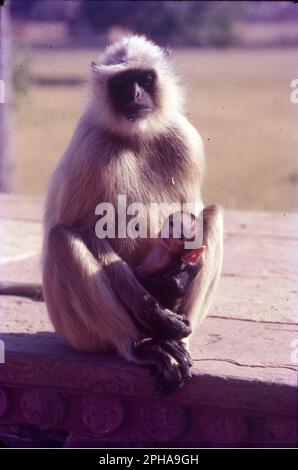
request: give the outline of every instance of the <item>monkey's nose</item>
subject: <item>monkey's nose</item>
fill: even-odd
[[[135,84],[134,89],[134,99],[136,102],[139,98],[140,100],[141,94],[141,90],[138,84]]]

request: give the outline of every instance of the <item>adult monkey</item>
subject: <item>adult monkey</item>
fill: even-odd
[[[203,243],[208,247],[200,262],[195,279],[189,284],[179,278],[179,272],[167,280],[170,286],[183,290],[185,296],[179,311],[175,314],[165,308],[143,288],[132,271],[142,260],[154,242],[149,238],[122,238],[98,239],[94,229],[96,222],[95,208],[101,202],[110,202],[116,207],[118,195],[127,195],[127,203],[140,202],[147,206],[152,202],[201,203],[200,189],[204,170],[203,144],[199,135],[183,115],[181,93],[171,66],[164,51],[144,37],[130,36],[108,47],[102,59],[92,65],[92,95],[89,105],[80,120],[70,143],[55,171],[49,185],[44,218],[43,271],[43,291],[49,314],[57,331],[74,349],[95,352],[113,348],[121,355],[131,360],[154,364],[159,388],[166,393],[181,385],[189,373],[191,358],[181,339],[191,334],[191,327],[205,316],[220,272],[222,260],[222,216],[217,206],[210,206],[204,210],[204,230]],[[156,234],[160,228],[156,222]]]

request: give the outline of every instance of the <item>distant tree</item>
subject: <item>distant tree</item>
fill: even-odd
[[[166,1],[148,0],[142,1],[134,0],[19,0],[12,0],[11,5],[12,16],[16,18],[54,21],[59,20],[67,22],[71,31],[75,34],[79,25],[84,23],[97,32],[101,33],[113,27],[117,27],[145,34],[162,44],[204,46],[226,46],[234,43],[237,39],[233,29],[234,21],[239,17],[247,2],[203,1]]]
[[[132,1],[114,0],[110,1],[94,0],[81,3],[81,16],[93,29],[101,31],[115,25],[145,34],[162,43],[170,43],[174,45],[209,45],[224,46],[233,43],[236,39],[233,33],[233,22],[241,13],[241,7],[238,3],[201,1],[187,1],[183,2],[169,1]]]
[[[12,17],[18,19],[26,20],[30,19],[44,21],[67,20],[68,12],[72,10],[79,10],[82,0],[10,0],[11,4],[10,8]]]
[[[27,17],[25,18],[29,19],[33,13],[34,9],[34,8],[38,3],[39,0],[10,0],[10,7],[11,15],[15,18],[22,18]]]

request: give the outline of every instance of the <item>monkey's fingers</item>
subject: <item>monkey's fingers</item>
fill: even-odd
[[[192,331],[191,325],[189,321],[186,316],[176,314],[167,309],[162,309],[158,317],[153,320],[154,330],[155,332],[153,336],[159,339],[171,340],[173,339],[177,340],[181,339],[190,335]]]

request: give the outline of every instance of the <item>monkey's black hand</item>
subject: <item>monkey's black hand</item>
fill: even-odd
[[[152,374],[156,381],[156,387],[157,393],[161,396],[166,396],[183,386],[186,380],[191,377],[190,368],[192,364],[192,361],[189,353],[182,342],[178,341],[161,341],[153,339],[147,339],[138,343],[135,348],[135,352],[138,359],[144,360],[151,364],[152,364]]]
[[[154,337],[167,340],[172,340],[170,339],[178,340],[186,337],[190,335],[192,331],[191,325],[189,320],[185,315],[181,315],[174,313],[170,310],[166,309],[162,309],[162,313],[158,321],[158,326],[155,331]]]
[[[144,295],[143,302],[139,312],[139,316],[137,320],[141,329],[146,337],[159,338],[159,339],[170,340],[174,339],[177,340],[184,338],[190,335],[192,331],[191,325],[188,319],[185,315],[178,314],[169,309],[164,306],[153,296],[148,293]]]
[[[193,280],[196,276],[200,268],[200,263],[192,265],[184,263],[179,266],[179,267],[172,270],[161,275],[159,279],[161,287],[167,288],[171,290],[174,296],[178,298],[184,296],[189,288]]]
[[[149,277],[143,281],[143,286],[165,307],[172,310],[175,306],[177,301],[185,296],[193,280],[196,276],[200,268],[200,264],[194,265],[187,265],[181,263],[178,267],[160,275]]]

